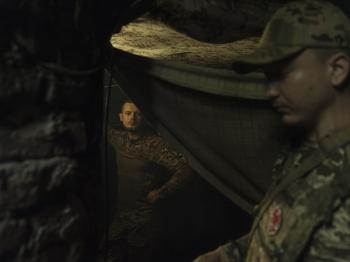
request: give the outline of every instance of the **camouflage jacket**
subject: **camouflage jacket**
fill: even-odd
[[[145,197],[151,190],[157,190],[160,199],[164,199],[183,187],[188,183],[191,178],[191,171],[183,155],[174,151],[166,144],[162,138],[154,134],[148,134],[133,140],[129,138],[127,131],[121,131],[114,129],[109,129],[108,134],[109,143],[113,146],[117,153],[117,157],[118,159],[118,154],[137,161],[143,162],[143,165],[138,168],[141,170],[134,170],[131,172],[137,172],[137,175],[143,176],[142,188]],[[126,167],[127,169],[131,169],[136,167]],[[121,176],[124,174],[118,174]]]
[[[327,137],[317,144],[306,143],[296,149],[290,148],[282,153],[276,162],[274,169],[274,182],[257,210],[257,214],[252,230],[244,243],[240,242],[231,242],[221,247],[222,261],[339,261],[350,261],[350,130],[344,130]]]

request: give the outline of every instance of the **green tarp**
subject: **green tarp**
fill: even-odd
[[[264,79],[262,74],[239,75],[229,70],[217,69],[166,62],[162,62],[129,54],[114,49],[112,54],[110,72],[117,83],[123,88],[125,92],[139,107],[156,130],[178,150],[185,154],[191,166],[204,178],[234,202],[246,211],[251,212],[253,208],[261,199],[271,180],[271,170],[274,160],[284,139],[277,115],[273,112],[268,101],[264,98]]]

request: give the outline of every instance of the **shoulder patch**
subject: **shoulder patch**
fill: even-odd
[[[282,222],[282,209],[280,206],[276,206],[270,210],[269,211],[269,219],[267,225],[267,231],[270,236],[273,236],[277,234],[281,226]]]

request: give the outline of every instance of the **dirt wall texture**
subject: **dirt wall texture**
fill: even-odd
[[[98,226],[99,215],[96,197],[101,186],[101,166],[99,146],[103,116],[102,105],[103,49],[113,25],[110,21],[127,5],[118,7],[115,1],[87,1],[36,0],[30,1],[10,0],[6,1],[0,0],[0,7],[0,192],[0,261],[36,262],[75,261],[94,261],[98,237]],[[107,10],[115,10],[114,14]]]

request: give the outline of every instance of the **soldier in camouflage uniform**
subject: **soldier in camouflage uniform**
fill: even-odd
[[[350,84],[349,80],[350,62],[350,22],[340,9],[325,1],[306,0],[289,3],[276,12],[266,27],[257,50],[248,56],[238,57],[234,64],[236,71],[252,71],[262,68],[267,78],[267,95],[288,129],[301,131],[299,136],[285,149],[277,160],[273,171],[274,181],[263,200],[257,208],[254,223],[249,235],[221,246],[215,250],[197,258],[195,262],[281,261],[350,261]]]
[[[142,115],[134,103],[128,101],[123,104],[119,117],[125,131],[110,129],[108,135],[109,141],[116,151],[118,172],[117,214],[110,225],[108,238],[109,260],[115,262],[140,261],[145,262],[151,260],[156,261],[157,245],[169,235],[172,227],[171,221],[166,221],[165,217],[169,214],[168,200],[170,196],[184,187],[191,179],[191,171],[183,155],[175,152],[158,136],[144,128]]]

